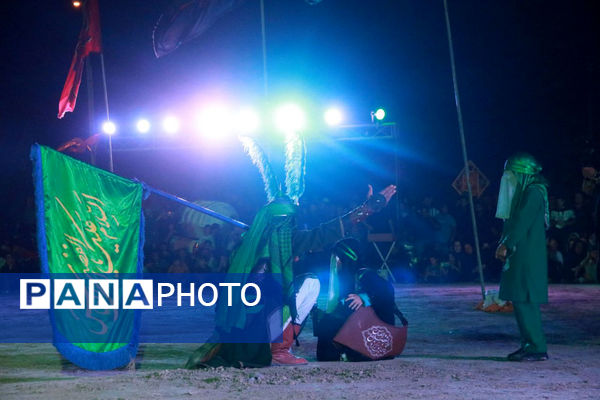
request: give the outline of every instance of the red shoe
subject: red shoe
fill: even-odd
[[[290,350],[294,340],[294,334],[298,335],[301,327],[290,323],[283,332],[282,337],[282,343],[271,343],[272,365],[304,365],[308,364],[307,360],[293,355]]]

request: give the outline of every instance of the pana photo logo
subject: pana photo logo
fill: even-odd
[[[154,309],[155,282],[151,279],[20,279],[20,309]],[[217,302],[220,294],[226,291],[228,307],[232,306],[234,296],[239,296],[243,304],[250,307],[258,305],[261,299],[261,291],[259,286],[255,283],[220,282],[216,284],[208,282],[197,285],[193,282],[184,284],[179,283],[156,282],[156,307],[162,307],[166,298],[176,299],[177,307],[185,306],[193,307],[197,305],[205,307],[214,306]],[[225,288],[220,291],[218,287]]]

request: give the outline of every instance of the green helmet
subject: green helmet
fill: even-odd
[[[357,239],[351,238],[344,238],[335,243],[332,249],[333,254],[334,254],[340,259],[343,264],[354,264],[358,262],[359,258],[359,252],[360,244]]]
[[[517,153],[509,158],[505,163],[504,170],[508,170],[510,171],[527,175],[535,175],[539,174],[542,170],[542,166],[531,154],[525,153]]]

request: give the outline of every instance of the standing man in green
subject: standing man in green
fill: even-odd
[[[521,348],[507,356],[510,361],[542,361],[548,359],[546,342],[541,323],[540,304],[548,302],[547,257],[545,231],[549,225],[547,182],[540,174],[542,167],[530,154],[520,153],[511,157],[506,161],[500,187],[496,217],[505,221],[501,240],[496,252],[496,257],[505,263],[501,280],[499,298],[513,302],[515,315],[521,336]]]

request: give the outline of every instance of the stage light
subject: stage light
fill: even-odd
[[[236,123],[236,131],[243,134],[248,134],[255,133],[259,129],[260,125],[260,118],[257,112],[252,109],[248,108],[244,108],[238,113],[238,117]]]
[[[137,130],[141,133],[146,133],[150,131],[151,125],[149,121],[145,119],[139,119],[136,125]]]
[[[73,1],[72,4],[75,8],[79,8],[81,6],[81,2],[79,1]]]
[[[218,104],[205,107],[200,113],[198,119],[198,129],[203,136],[209,138],[218,138],[230,133],[232,125],[232,117],[229,110],[224,105]]]
[[[373,113],[372,114],[375,118],[376,120],[380,121],[384,119],[386,114],[384,109],[383,108],[379,108]]]
[[[115,124],[111,121],[105,121],[102,125],[102,131],[107,134],[110,135],[112,135],[117,132],[116,131],[117,129]]]
[[[306,122],[305,115],[303,111],[300,107],[295,104],[287,104],[278,108],[275,112],[275,124],[277,128],[281,131],[285,133],[292,133],[300,131],[305,127]]]
[[[178,119],[176,117],[172,116],[167,116],[163,121],[163,128],[167,133],[172,134],[176,133],[179,129],[180,127],[180,123]]]
[[[337,108],[331,108],[327,110],[326,111],[324,115],[325,122],[330,126],[336,126],[340,124],[343,120],[343,114],[341,110]]]

